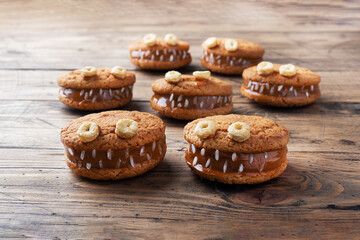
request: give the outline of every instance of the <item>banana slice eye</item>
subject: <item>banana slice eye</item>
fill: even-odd
[[[168,82],[175,83],[180,81],[181,80],[181,76],[182,76],[180,72],[174,71],[168,71],[165,75],[165,80]]]
[[[173,34],[168,34],[166,35],[165,36],[165,40],[167,44],[172,45],[176,45],[177,43],[177,37]]]
[[[126,75],[126,69],[120,66],[114,66],[111,71],[111,74],[115,76],[115,77],[124,78]]]
[[[259,75],[268,75],[272,73],[273,73],[274,69],[274,67],[272,63],[270,62],[262,61],[264,62],[260,62],[257,66],[257,71]]]
[[[99,128],[97,124],[92,122],[86,122],[82,124],[77,131],[77,134],[81,142],[90,142],[94,140],[98,137],[99,133]]]
[[[152,33],[145,35],[143,40],[146,45],[148,46],[152,46],[156,44],[156,35]]]
[[[279,73],[284,76],[289,77],[291,77],[295,75],[296,73],[296,69],[294,65],[290,64],[285,64],[287,65],[281,65],[279,69]]]
[[[216,126],[215,122],[211,121],[201,121],[199,122],[198,122],[194,130],[196,135],[200,138],[203,139],[205,139],[209,137],[214,135],[216,131]]]
[[[209,71],[194,71],[193,74],[197,80],[208,80],[210,78],[211,74],[211,72]]]
[[[137,134],[138,130],[138,123],[135,121],[131,119],[121,119],[116,123],[116,127],[115,132],[119,137],[128,139],[133,137]]]
[[[215,37],[211,37],[205,40],[205,44],[208,48],[212,48],[218,45],[217,40]]]
[[[97,73],[97,69],[95,67],[89,66],[87,66],[83,68],[82,67],[81,71],[83,75],[83,76],[87,77],[91,77],[96,75]]]
[[[232,39],[227,39],[225,42],[225,49],[228,51],[233,51],[237,50],[238,46],[238,42],[236,40]]]
[[[250,138],[250,129],[249,125],[243,122],[235,122],[228,127],[228,136],[235,141],[239,142],[243,142]]]

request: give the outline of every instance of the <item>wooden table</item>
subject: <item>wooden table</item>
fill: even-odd
[[[110,239],[269,239],[360,239],[360,90],[360,3],[355,1],[290,1],[274,3],[269,1],[230,1],[123,1],[2,1],[0,5],[0,238]],[[88,113],[69,109],[57,100],[57,78],[70,70],[88,65],[100,67],[121,65],[136,73],[137,81],[134,90],[134,101],[123,109],[145,111],[155,114],[149,103],[152,81],[164,75],[164,72],[141,71],[130,64],[127,46],[151,31],[163,36],[170,31],[191,43],[192,64],[180,71],[187,73],[200,69],[200,43],[209,36],[226,36],[242,38],[262,45],[266,50],[265,59],[280,63],[291,63],[312,69],[322,76],[322,98],[316,103],[306,107],[291,109],[270,108],[251,103],[241,96],[239,90],[242,78],[217,76],[232,83],[235,104],[234,113],[269,117],[285,125],[290,130],[289,166],[279,178],[263,184],[248,186],[230,186],[203,180],[192,173],[185,163],[182,130],[186,122],[163,118],[167,125],[168,152],[163,162],[153,170],[136,178],[114,182],[96,182],[77,177],[67,168],[63,156],[63,147],[59,139],[60,128],[70,121]]]

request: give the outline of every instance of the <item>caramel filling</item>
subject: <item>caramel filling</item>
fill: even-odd
[[[220,66],[222,65],[236,67],[248,67],[253,66],[257,64],[262,61],[262,58],[256,58],[250,59],[252,58],[247,59],[239,57],[234,57],[219,55],[211,53],[209,53],[206,51],[202,50],[202,52],[201,59],[202,59],[211,64],[219,65]]]
[[[186,50],[166,49],[162,49],[164,50],[148,50],[144,51],[140,50],[134,50],[130,52],[131,57],[135,59],[153,61],[171,61],[169,62],[183,60],[189,58],[190,56],[189,52]]]
[[[287,147],[285,147],[275,151],[266,152],[250,154],[237,152],[225,152],[211,149],[207,150],[197,147],[193,144],[189,144],[189,146],[185,151],[187,163],[195,167],[198,171],[203,172],[215,171],[222,173],[255,174],[268,171],[273,170],[281,166],[284,161],[286,161]]]
[[[164,95],[154,94],[152,97],[152,102],[161,107],[179,108],[186,109],[209,110],[224,107],[230,105],[232,99],[232,95],[216,96],[196,96],[174,95],[175,94],[168,95]]]
[[[110,149],[106,151],[95,150],[95,149],[88,151],[82,150],[75,150],[65,145],[65,153],[67,157],[72,163],[77,164],[78,168],[95,169],[111,169],[128,168],[132,168],[142,164],[147,161],[151,161],[153,159],[157,159],[161,158],[165,155],[166,147],[166,139],[164,134],[160,139],[151,143],[139,146],[117,150],[112,150]]]
[[[252,94],[258,94],[279,97],[291,97],[289,98],[300,97],[298,98],[308,97],[314,95],[318,95],[320,92],[318,84],[316,85],[305,86],[297,87],[292,86],[278,85],[253,81],[248,81],[247,85],[244,84],[245,89]]]
[[[78,89],[62,88],[58,91],[62,97],[66,97],[74,100],[80,102],[80,104],[84,103],[85,102],[93,102],[91,103],[106,101],[119,100],[128,98],[132,98],[132,91],[133,85],[130,85],[119,88],[111,89]]]

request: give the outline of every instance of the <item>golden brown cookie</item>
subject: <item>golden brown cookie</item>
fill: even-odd
[[[231,112],[233,108],[232,97],[232,85],[213,77],[209,77],[209,79],[198,79],[197,77],[189,75],[181,75],[180,79],[176,82],[170,82],[165,78],[159,79],[153,82],[152,87],[154,94],[150,101],[152,108],[161,114],[170,117],[178,119],[191,120],[201,117],[220,114],[225,114]]]
[[[287,165],[287,144],[289,140],[289,133],[285,127],[272,120],[262,117],[238,115],[233,114],[213,116],[198,119],[187,124],[184,129],[184,138],[190,144],[185,152],[186,163],[193,171],[204,178],[230,184],[251,184],[260,183],[269,180],[278,176],[284,171]],[[208,135],[201,134],[205,131],[213,133]],[[211,128],[213,123],[216,128]]]
[[[254,66],[249,68],[244,71],[243,76],[244,81],[241,87],[241,94],[251,100],[262,104],[280,107],[290,107],[303,106],[314,102],[320,98],[320,91],[319,84],[321,80],[320,76],[309,70],[304,68],[296,67],[292,65],[288,65],[272,64],[274,71],[268,70],[262,73],[261,67]],[[279,69],[283,65],[284,72],[281,75]],[[285,70],[287,66],[289,69]]]
[[[225,74],[241,74],[243,70],[249,67],[257,64],[262,61],[262,57],[264,54],[264,49],[260,46],[254,43],[239,39],[219,38],[211,37],[213,38],[209,38],[202,43],[202,49],[201,62],[204,67],[214,72]]]
[[[93,68],[93,76],[85,76],[84,73],[87,74],[86,69],[79,69],[66,74],[62,76],[58,79],[58,85],[61,87],[58,94],[59,100],[66,105],[72,108],[84,110],[101,110],[118,108],[125,105],[131,101],[133,85],[136,80],[135,74],[122,69],[122,74],[121,73],[116,74],[115,67],[113,69],[105,68],[97,69]]]
[[[130,59],[133,64],[140,67],[144,69],[161,70],[166,70],[179,68],[189,64],[191,61],[191,56],[188,50],[190,46],[187,42],[181,40],[177,40],[175,36],[172,35],[171,41],[167,38],[157,38],[154,34],[147,34],[143,40],[135,42],[129,46],[130,55]],[[146,40],[151,35],[152,39]]]
[[[141,174],[155,167],[164,158],[166,151],[165,125],[161,119],[151,114],[134,111],[109,111],[100,113],[86,115],[73,121],[61,130],[60,137],[65,149],[65,159],[67,164],[72,171],[78,175],[88,178],[99,180],[114,180],[136,176]]]

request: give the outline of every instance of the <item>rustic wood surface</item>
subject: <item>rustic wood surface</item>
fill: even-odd
[[[354,1],[231,1],[108,1],[0,1],[0,238],[73,239],[270,239],[360,239],[360,92],[360,1]],[[87,180],[73,175],[64,162],[62,145],[59,140],[59,129],[70,121],[87,113],[68,109],[57,100],[57,77],[73,69],[88,65],[99,67],[121,65],[136,73],[137,81],[134,90],[134,101],[124,109],[156,113],[150,108],[151,82],[165,73],[142,71],[129,64],[127,46],[150,31],[162,35],[172,32],[191,43],[192,64],[180,71],[188,73],[200,68],[200,43],[208,36],[227,36],[243,38],[261,44],[266,50],[265,58],[273,62],[292,63],[310,68],[322,76],[322,98],[316,103],[306,107],[291,109],[269,108],[250,103],[240,95],[239,89],[242,79],[236,76],[220,77],[233,83],[235,113],[265,116],[284,124],[290,130],[289,166],[279,178],[266,183],[252,186],[229,186],[202,180],[191,172],[185,163],[183,151],[186,143],[182,135],[182,129],[186,122],[163,118],[167,125],[168,152],[163,162],[153,170],[136,178],[114,182],[99,182]]]

